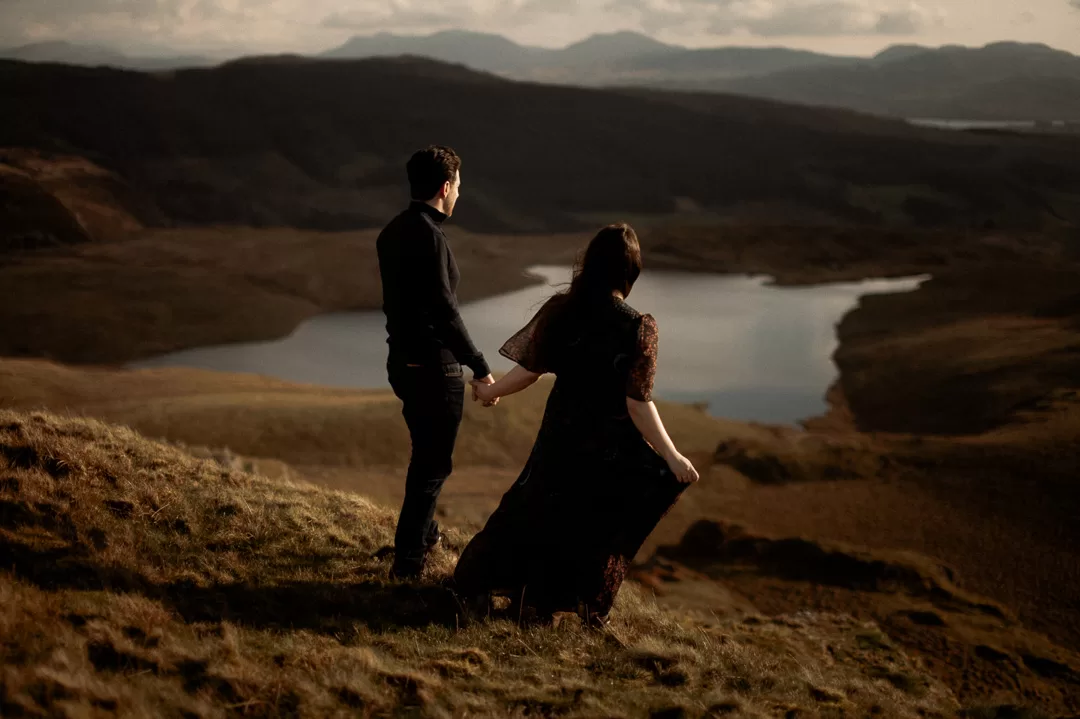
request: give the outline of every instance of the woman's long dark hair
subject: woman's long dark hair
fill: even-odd
[[[533,338],[540,349],[544,348],[563,316],[590,301],[610,297],[617,291],[625,298],[629,295],[642,270],[643,265],[639,241],[634,229],[624,222],[603,227],[592,240],[576,264],[570,286],[547,301],[541,310]]]
[[[617,290],[624,298],[629,295],[642,270],[642,260],[639,240],[634,230],[628,224],[622,223],[603,227],[589,244],[583,256],[576,265],[571,286],[565,294],[571,303],[578,299],[593,296],[608,296]]]

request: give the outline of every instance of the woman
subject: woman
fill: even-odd
[[[631,561],[650,532],[688,486],[699,478],[693,466],[674,446],[651,399],[657,352],[657,325],[651,316],[638,313],[624,302],[642,269],[638,237],[627,224],[604,227],[590,243],[569,289],[548,301],[530,323],[503,346],[501,353],[519,365],[493,385],[473,384],[474,398],[487,404],[527,388],[549,371],[557,376],[536,443],[524,469],[484,528],[463,551],[455,573],[455,584],[466,598],[502,593],[545,616],[562,611],[578,611],[588,620],[605,618]]]

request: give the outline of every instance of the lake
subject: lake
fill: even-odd
[[[790,424],[826,411],[825,393],[838,374],[830,357],[837,346],[835,325],[864,295],[914,290],[926,277],[867,281],[794,288],[769,286],[768,278],[648,271],[637,283],[628,302],[637,309],[654,315],[660,328],[660,355],[655,394],[661,399],[706,403],[712,414],[733,419]],[[257,373],[297,382],[346,387],[387,388],[384,317],[380,311],[329,313],[307,320],[288,337],[274,341],[234,344],[192,349],[134,363],[130,367],[190,367],[229,372]],[[462,314],[473,337],[496,371],[511,369],[512,364],[497,354],[502,343],[529,320],[545,299],[553,294],[552,284],[570,280],[569,267],[535,267],[529,271],[544,279],[544,284],[462,306]]]
[[[1063,120],[1051,121],[1017,120],[1006,121],[998,120],[976,120],[925,118],[908,118],[908,122],[913,125],[930,128],[961,131],[972,130],[1004,130],[1022,132],[1076,132],[1080,127],[1080,123]]]

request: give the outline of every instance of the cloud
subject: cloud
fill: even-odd
[[[874,33],[888,35],[913,35],[918,33],[927,25],[926,18],[910,11],[901,11],[897,12],[884,12],[878,18],[874,26]]]
[[[1015,16],[1012,21],[1012,25],[1017,27],[1022,26],[1030,25],[1035,22],[1036,22],[1037,18],[1035,14],[1029,11],[1023,11]],[[1076,1],[1080,2],[1080,0]]]
[[[0,46],[54,39],[125,47],[163,45],[198,49],[236,47],[270,51],[328,45],[347,33],[357,34],[390,31],[422,32],[453,28],[468,28],[499,32],[526,27],[546,27],[545,23],[578,23],[605,0],[0,0]]]
[[[518,14],[523,16],[538,15],[571,15],[576,13],[582,8],[577,0],[526,0],[517,10]]]
[[[121,45],[146,45],[211,37],[228,40],[274,19],[268,0],[79,0],[78,5],[66,0],[0,0],[0,40],[28,42],[58,39],[86,42],[113,43]]]
[[[393,0],[389,2],[367,1],[358,2],[353,0],[346,9],[336,10],[325,17],[321,23],[322,27],[358,31],[407,29],[440,27],[458,24],[466,24],[476,18],[477,12],[469,0]]]
[[[748,34],[762,37],[872,35],[913,35],[941,23],[944,15],[917,2],[895,2],[872,0],[611,0],[610,8],[637,14],[645,30],[650,32],[704,29],[707,33],[719,35]]]
[[[253,19],[259,10],[268,3],[263,0],[81,0],[76,7],[66,0],[0,0],[0,16],[15,22],[49,24],[64,26],[76,25],[86,22],[97,24],[103,22],[127,23],[131,26],[157,28],[170,23],[217,22]]]
[[[354,1],[344,10],[334,10],[322,20],[321,25],[327,28],[361,31],[404,29],[424,29],[455,28],[478,24],[493,26],[509,26],[538,19],[547,15],[572,15],[581,9],[578,0],[432,0]]]

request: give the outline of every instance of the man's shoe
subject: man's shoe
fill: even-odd
[[[421,576],[423,569],[423,565],[417,566],[413,565],[403,566],[396,565],[391,568],[390,577],[392,580],[405,581],[417,580]]]
[[[445,536],[441,531],[437,521],[432,521],[425,543],[426,551],[430,551],[444,542]]]
[[[417,579],[422,573],[425,567],[427,554],[426,550],[421,550],[417,552],[399,552],[395,551],[394,559],[391,571],[391,577],[397,579]]]

